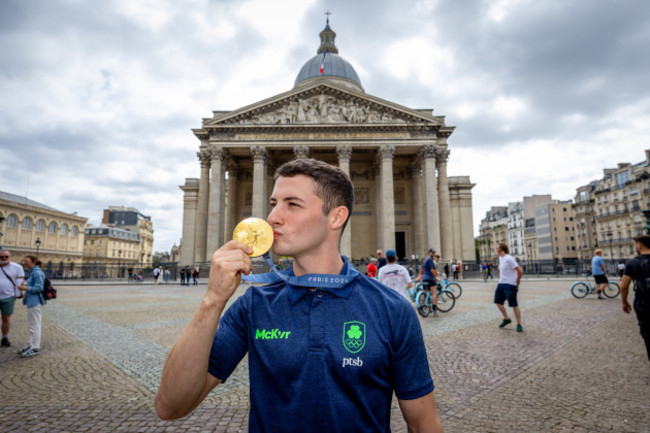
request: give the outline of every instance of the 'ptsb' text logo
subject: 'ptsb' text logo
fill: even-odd
[[[352,358],[343,358],[342,366],[343,368],[347,366],[361,367],[363,365],[363,361],[358,357],[356,359]]]

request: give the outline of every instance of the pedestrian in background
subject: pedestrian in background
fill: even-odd
[[[378,249],[376,252],[377,257],[376,264],[377,271],[387,264],[387,260],[383,256],[382,250]]]
[[[367,271],[366,273],[368,277],[375,278],[377,273],[377,266],[376,268],[377,259],[373,257],[370,260],[370,262],[367,267]]]
[[[619,277],[622,281],[625,271],[626,265],[624,261],[620,261],[618,265],[618,269]]]
[[[43,295],[45,276],[41,269],[42,263],[33,255],[28,255],[23,258],[23,266],[27,273],[27,281],[18,287],[24,294],[23,303],[27,308],[27,318],[29,334],[28,344],[18,352],[22,358],[37,356],[40,352],[42,312],[42,307],[46,302]]]
[[[602,292],[608,283],[607,274],[605,267],[604,259],[602,257],[603,252],[602,249],[596,249],[592,258],[591,264],[592,270],[592,274],[594,277],[596,284],[596,290],[598,299],[605,299],[602,294]]]
[[[11,325],[11,316],[13,315],[16,296],[22,297],[22,294],[18,288],[23,283],[25,274],[23,268],[18,264],[10,261],[11,253],[7,250],[0,250],[0,308],[2,323],[1,327],[2,333],[2,339],[0,345],[3,347],[10,347],[11,345],[9,338],[8,339]]]
[[[640,333],[645,342],[648,358],[650,361],[650,236],[646,235],[639,235],[634,238],[636,250],[639,255],[627,262],[621,286],[622,307],[624,312],[629,314],[632,308],[627,300],[630,282],[634,281],[635,298],[634,299],[634,308],[640,329]]]
[[[161,272],[159,267],[155,267],[153,270],[154,285],[157,285],[159,281],[159,277]]]
[[[377,278],[382,283],[406,297],[407,297],[407,289],[413,285],[410,275],[407,269],[395,262],[397,259],[395,250],[389,248],[386,252],[387,265],[379,269]]]
[[[198,284],[198,278],[199,274],[198,267],[194,267],[192,271],[193,284],[196,285]]]
[[[513,309],[517,322],[516,332],[523,332],[523,328],[521,324],[521,315],[517,297],[518,289],[523,272],[521,268],[515,260],[509,253],[509,248],[505,243],[500,243],[497,247],[497,253],[499,256],[499,279],[494,298],[494,302],[498,307],[504,318],[499,327],[501,329],[512,322],[507,313],[504,303],[507,299],[509,306]]]

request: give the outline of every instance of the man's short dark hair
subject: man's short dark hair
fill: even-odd
[[[277,169],[274,176],[274,181],[281,177],[293,177],[297,175],[304,175],[312,178],[316,183],[316,188],[315,193],[323,202],[323,212],[326,216],[333,208],[340,206],[345,206],[349,211],[348,217],[342,227],[343,232],[352,213],[354,198],[354,188],[352,182],[347,174],[337,167],[324,162],[313,159],[296,159],[284,164]]]
[[[509,254],[509,248],[507,244],[503,243],[499,243],[498,246],[498,248],[506,254]]]
[[[632,239],[634,240],[634,241],[642,244],[646,249],[650,249],[650,235],[645,235],[641,234],[643,235],[638,235]]]

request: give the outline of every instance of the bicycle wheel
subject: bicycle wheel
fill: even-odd
[[[577,282],[572,285],[570,290],[571,290],[572,295],[577,298],[584,298],[590,291],[590,289],[588,285],[583,282]]]
[[[614,298],[618,296],[620,292],[620,286],[615,282],[609,282],[603,291],[604,295],[609,298]]]
[[[416,296],[416,307],[419,313],[423,317],[427,317],[430,312],[430,307],[428,304],[428,294],[426,291],[420,290]]]
[[[448,290],[453,294],[455,299],[457,299],[461,297],[462,293],[462,288],[458,283],[452,282],[445,287]]]
[[[441,312],[448,312],[454,307],[455,303],[455,298],[452,292],[444,288],[438,295],[437,309]]]

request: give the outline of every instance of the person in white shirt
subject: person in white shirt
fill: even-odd
[[[16,263],[10,261],[11,255],[9,251],[5,250],[0,250],[0,308],[2,323],[1,327],[2,333],[2,339],[0,345],[3,347],[10,347],[9,335],[11,323],[11,319],[14,309],[16,296],[21,294],[17,287],[23,284],[25,275],[23,267]]]
[[[410,275],[407,269],[396,263],[396,253],[394,249],[388,249],[385,255],[387,262],[387,264],[379,269],[378,274],[378,280],[382,283],[406,297],[407,296],[407,289],[413,285]]]
[[[517,299],[517,295],[518,289],[523,272],[521,268],[515,260],[509,253],[509,249],[506,244],[500,243],[497,247],[496,251],[499,256],[499,279],[494,298],[494,302],[498,307],[504,318],[499,327],[501,329],[512,322],[508,315],[504,305],[506,299],[510,307],[512,307],[517,321],[516,332],[522,332],[523,328],[521,324],[521,315]]]

